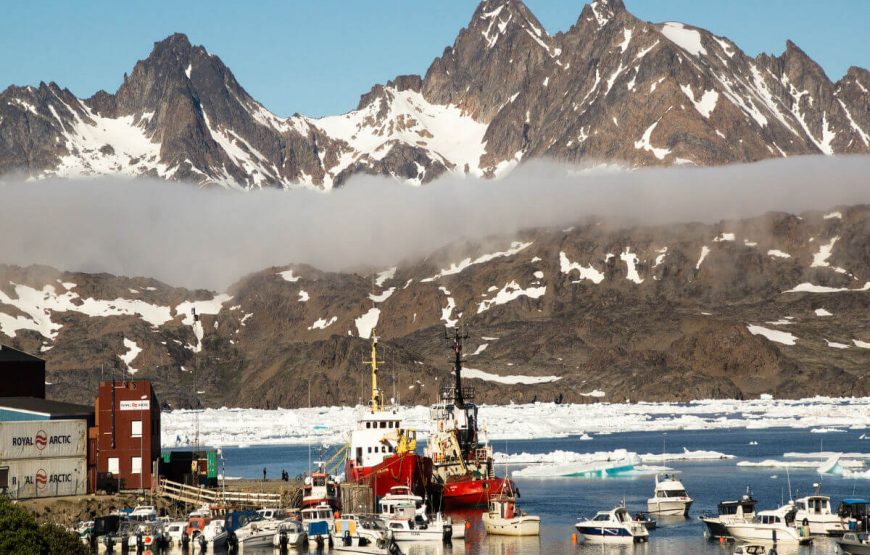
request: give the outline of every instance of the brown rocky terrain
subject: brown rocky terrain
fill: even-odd
[[[614,228],[592,218],[565,230],[531,229],[511,237],[493,237],[474,243],[458,243],[393,269],[333,274],[305,266],[271,267],[244,277],[224,292],[180,289],[148,278],[64,272],[46,267],[0,266],[0,342],[46,357],[50,397],[91,403],[99,378],[134,376],[154,380],[160,398],[173,406],[289,407],[315,405],[354,404],[366,395],[368,375],[362,362],[369,354],[368,336],[373,325],[381,338],[384,390],[404,403],[430,403],[449,374],[451,353],[444,338],[444,327],[463,323],[470,335],[466,350],[469,383],[475,385],[483,402],[670,400],[753,397],[766,392],[782,398],[821,395],[870,395],[870,206],[853,206],[800,214],[772,213],[744,220]]]
[[[156,43],[149,56],[135,65],[115,94],[102,91],[82,100],[53,82],[35,87],[10,86],[0,94],[0,174],[15,172],[30,177],[98,175],[150,176],[237,188],[306,186],[329,190],[359,173],[389,176],[419,185],[448,172],[492,177],[507,172],[520,161],[545,158],[585,165],[613,162],[633,166],[688,164],[706,166],[807,154],[870,153],[870,72],[854,66],[836,83],[798,46],[789,41],[780,56],[748,56],[730,40],[682,23],[649,23],[627,12],[621,0],[598,0],[584,6],[573,27],[551,36],[520,0],[484,0],[450,46],[432,62],[424,76],[401,76],[362,95],[356,111],[325,118],[277,117],[251,97],[217,56],[178,33]]]

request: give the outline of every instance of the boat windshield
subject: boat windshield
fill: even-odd
[[[666,498],[687,497],[687,492],[684,490],[660,490],[656,492],[656,496],[662,498]]]

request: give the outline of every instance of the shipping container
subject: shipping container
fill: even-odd
[[[86,420],[44,420],[42,421],[0,422],[0,460],[49,458],[62,457],[68,458],[73,457],[77,458],[86,456],[87,441],[86,437],[87,425]]]
[[[18,499],[78,495],[85,495],[87,487],[86,461],[84,457],[74,457],[72,458],[33,459],[0,460],[0,489],[12,498]]]

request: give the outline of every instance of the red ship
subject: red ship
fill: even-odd
[[[490,495],[498,493],[506,481],[495,475],[491,447],[486,443],[481,444],[479,439],[478,418],[478,407],[470,401],[474,399],[474,389],[470,387],[463,388],[461,377],[463,340],[469,337],[456,328],[452,342],[454,353],[454,385],[441,388],[441,402],[432,407],[433,428],[426,451],[433,464],[432,479],[436,486],[440,486],[442,503],[445,509],[486,506]]]
[[[346,481],[372,486],[375,498],[383,497],[395,486],[408,486],[416,495],[425,496],[429,490],[432,474],[432,460],[416,453],[416,430],[405,428],[396,407],[384,408],[382,392],[377,385],[378,362],[377,357],[377,337],[373,329],[372,334],[371,361],[366,363],[371,367],[372,379],[372,394],[369,406],[358,418],[356,429],[352,431],[346,465]]]

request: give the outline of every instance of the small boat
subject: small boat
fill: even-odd
[[[843,537],[835,540],[843,552],[848,555],[870,555],[870,534],[865,533],[861,534],[850,532],[846,532]]]
[[[452,522],[449,518],[445,520],[441,513],[437,513],[433,520],[418,516],[410,518],[393,518],[385,520],[387,527],[392,533],[393,537],[397,542],[408,541],[416,542],[427,541],[438,541],[450,544],[453,534]]]
[[[620,506],[608,511],[599,511],[592,519],[577,521],[575,527],[587,543],[636,543],[647,542],[649,538],[649,533],[647,528],[642,522],[632,519],[624,507]]]
[[[639,523],[643,524],[647,530],[653,530],[657,528],[657,524],[656,520],[652,518],[648,512],[640,511],[635,513],[634,520]]]
[[[687,516],[693,500],[687,493],[685,488],[681,482],[676,479],[674,475],[666,474],[661,475],[656,475],[656,483],[653,497],[647,500],[648,510],[649,513],[664,516]]]
[[[202,529],[202,533],[197,537],[197,542],[201,548],[204,543],[206,547],[211,546],[213,550],[227,547],[227,539],[228,535],[225,526],[225,521],[220,519],[215,519],[210,522]]]
[[[736,540],[745,542],[783,544],[807,544],[813,542],[808,527],[801,526],[795,527],[794,515],[795,511],[793,506],[789,504],[778,509],[758,512],[751,521],[726,523],[728,534]]]
[[[500,492],[490,496],[487,511],[483,513],[482,518],[486,532],[491,535],[518,536],[540,536],[540,517],[527,514],[517,508],[516,499],[510,478],[506,477],[501,485]]]
[[[700,520],[707,526],[707,536],[712,539],[725,538],[731,538],[726,527],[726,523],[737,522],[745,522],[751,520],[755,515],[755,508],[757,504],[757,500],[752,497],[751,491],[747,490],[747,494],[743,495],[739,500],[728,500],[720,501],[718,505],[718,511],[716,515],[708,514],[702,514]]]
[[[394,486],[390,488],[389,493],[381,498],[379,502],[382,518],[389,518],[394,515],[398,514],[404,517],[407,513],[407,508],[410,507],[416,515],[421,515],[425,517],[427,511],[427,507],[422,497],[417,495],[413,494],[408,486]]]
[[[326,503],[322,503],[316,506],[301,509],[302,523],[304,528],[309,539],[314,542],[323,541],[328,541],[330,538],[330,531],[333,527],[334,519],[332,507]]]
[[[846,498],[841,503],[838,508],[837,514],[843,519],[848,531],[854,532],[862,530],[866,531],[870,530],[870,500],[859,498]]]
[[[183,536],[185,532],[185,528],[189,525],[187,521],[177,521],[175,522],[171,522],[165,526],[165,532],[172,545],[181,545]]]
[[[814,483],[815,493],[809,496],[798,498],[795,502],[795,521],[809,527],[811,534],[839,536],[845,533],[846,525],[843,518],[831,512],[830,497],[821,495],[820,486]]]
[[[271,520],[259,519],[250,521],[250,522],[234,531],[235,542],[234,543],[240,547],[247,548],[268,546],[272,546],[273,538],[276,534],[281,521]]]
[[[308,537],[301,522],[294,519],[286,519],[279,523],[277,530],[273,538],[272,546],[277,548],[286,549],[289,547],[300,547],[307,543]]]
[[[345,514],[339,518],[335,519],[331,537],[333,544],[332,550],[342,552],[365,553],[384,555],[389,555],[401,554],[400,550],[393,539],[392,534],[386,527],[383,520],[376,517],[351,514]]]
[[[337,480],[326,472],[325,465],[322,461],[317,461],[317,470],[313,472],[304,480],[303,491],[302,508],[312,507],[325,503],[336,510],[340,508],[339,485]]]
[[[127,541],[127,546],[141,550],[148,549],[162,549],[169,546],[169,540],[163,530],[163,524],[160,520],[150,521],[131,521],[131,526]]]

